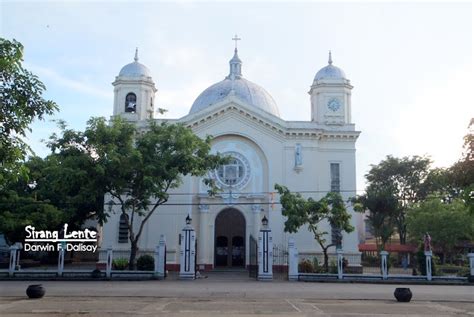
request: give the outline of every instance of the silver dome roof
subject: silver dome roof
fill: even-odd
[[[194,102],[189,113],[196,113],[206,108],[223,100],[230,95],[234,95],[239,99],[250,105],[263,110],[276,116],[280,116],[278,108],[275,102],[269,93],[262,87],[254,83],[243,78],[241,72],[241,65],[242,63],[237,54],[237,49],[236,49],[233,57],[230,61],[230,73],[225,79],[205,89],[197,98]]]
[[[147,77],[151,77],[151,74],[148,68],[144,65],[138,62],[138,49],[136,49],[134,60],[135,61],[126,65],[120,70],[119,75],[119,76],[130,77],[139,77],[143,76]]]
[[[329,56],[328,65],[324,67],[320,70],[317,73],[314,79],[314,81],[325,79],[346,79],[346,75],[342,69],[333,65],[332,64],[332,59],[331,52],[329,52]]]

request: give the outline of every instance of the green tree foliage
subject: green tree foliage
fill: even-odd
[[[46,88],[37,76],[22,67],[23,55],[23,48],[22,44],[14,40],[10,41],[0,37],[0,190],[3,190],[5,185],[9,179],[15,180],[26,171],[20,164],[30,150],[27,144],[22,139],[25,135],[27,131],[30,131],[29,125],[36,119],[42,120],[45,115],[49,115],[57,110],[57,105],[52,101],[43,99],[43,94]]]
[[[320,226],[323,221],[327,221],[331,225],[344,231],[349,233],[353,231],[354,227],[350,223],[351,216],[347,211],[343,200],[340,194],[335,192],[331,192],[321,199],[317,201],[312,198],[305,199],[299,193],[293,194],[284,186],[275,184],[275,188],[280,195],[280,201],[282,205],[282,213],[286,218],[284,232],[296,233],[301,226],[306,225],[323,251],[324,257],[324,267],[327,273],[329,269],[328,256],[327,252],[329,247],[334,246],[334,244],[328,244],[326,239],[328,232],[321,230]]]
[[[0,230],[5,236],[7,241],[10,245],[16,242],[23,242],[25,238],[25,226],[32,225],[38,230],[54,230],[59,228],[63,221],[63,213],[54,206],[46,202],[37,201],[31,197],[19,197],[15,191],[5,190],[0,193]]]
[[[474,118],[471,118],[467,133],[464,138],[464,154],[462,158],[451,167],[449,168],[448,172],[450,184],[456,189],[456,193],[463,199],[471,214],[474,215]]]
[[[426,192],[426,196],[430,194],[435,194],[440,197],[446,202],[448,202],[456,198],[462,199],[470,211],[471,215],[474,215],[474,119],[471,119],[468,132],[464,138],[464,152],[461,159],[448,168],[440,168],[432,169],[429,174],[426,182],[427,186],[425,186]]]
[[[32,157],[24,164],[28,172],[26,180],[22,178],[15,182],[9,182],[5,190],[0,192],[0,217],[7,227],[0,226],[0,232],[6,233],[10,242],[22,241],[25,225],[31,225],[43,229],[53,230],[58,228],[58,218],[63,223],[68,223],[71,230],[79,229],[83,224],[85,220],[94,217],[102,223],[105,216],[103,212],[104,190],[101,186],[100,169],[89,156],[80,152],[66,152],[62,153],[54,153],[44,158]],[[43,219],[29,217],[29,211],[40,212],[41,210],[47,212],[54,210],[56,217],[47,217]],[[6,224],[14,222],[15,226]]]
[[[385,246],[395,231],[400,210],[400,204],[397,197],[395,188],[388,185],[376,185],[372,184],[367,187],[365,194],[353,199],[354,209],[359,212],[369,212],[366,218],[371,231],[375,237],[377,246],[379,250],[385,250]]]
[[[181,125],[164,123],[158,124],[151,121],[146,129],[138,131],[135,126],[117,117],[108,123],[104,118],[94,118],[90,120],[84,133],[65,129],[60,137],[53,135],[49,143],[50,148],[58,154],[78,151],[84,153],[93,163],[92,173],[83,177],[94,177],[100,180],[92,184],[91,189],[96,187],[100,193],[108,193],[112,198],[110,208],[104,209],[101,219],[105,219],[114,210],[113,205],[117,204],[121,213],[126,214],[131,250],[129,265],[131,269],[135,268],[138,243],[146,223],[158,207],[166,203],[169,197],[168,190],[179,187],[183,176],[189,175],[201,177],[211,170],[226,162],[224,158],[209,153],[211,138],[202,140],[189,129]],[[215,187],[213,181],[205,178],[205,183],[215,192]],[[74,171],[70,177],[74,177]],[[85,165],[89,166],[90,162]]]
[[[405,244],[407,236],[406,223],[407,212],[412,204],[422,200],[426,197],[431,190],[431,184],[427,181],[430,169],[431,162],[429,158],[416,156],[410,157],[396,158],[392,156],[387,156],[385,160],[376,165],[372,165],[366,176],[368,182],[368,186],[387,188],[392,188],[394,194],[398,201],[398,208],[393,210],[393,216],[396,222],[396,229],[398,232],[401,244]]]
[[[459,199],[455,199],[447,203],[438,198],[429,198],[413,207],[408,214],[407,221],[407,226],[410,238],[414,242],[418,242],[423,239],[424,234],[428,231],[432,239],[432,244],[435,250],[441,251],[450,262],[455,252],[455,247],[462,241],[472,241],[474,238],[474,219],[463,201]]]

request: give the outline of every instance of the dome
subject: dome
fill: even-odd
[[[316,81],[326,79],[346,79],[346,76],[344,72],[341,68],[332,65],[332,61],[331,52],[329,52],[329,58],[328,65],[324,67],[320,70],[317,73],[314,79],[314,81]]]
[[[119,73],[119,76],[130,77],[139,77],[143,76],[147,77],[151,77],[151,74],[148,68],[144,65],[138,62],[138,48],[135,53],[135,55],[134,62],[128,64],[123,67],[122,68]]]
[[[230,74],[223,80],[205,89],[197,98],[194,102],[189,113],[195,113],[204,109],[225,99],[227,96],[232,95],[236,96],[237,98],[254,107],[259,108],[267,112],[279,117],[279,111],[275,102],[269,93],[262,87],[250,81],[243,78],[241,72],[241,65],[242,63],[237,54],[237,48],[234,55],[230,62]]]

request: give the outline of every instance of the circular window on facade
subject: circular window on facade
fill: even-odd
[[[244,156],[239,153],[235,152],[226,152],[221,154],[224,156],[232,156],[231,160],[225,165],[222,165],[213,172],[213,178],[217,180],[217,185],[221,188],[235,188],[240,189],[244,187],[248,182],[250,178],[250,166],[248,160]]]

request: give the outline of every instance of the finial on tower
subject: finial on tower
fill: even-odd
[[[331,51],[329,51],[329,55],[328,64],[331,65],[332,65],[333,60],[332,62],[332,56]]]
[[[237,52],[237,41],[241,40],[241,38],[239,38],[237,34],[232,39],[234,42],[235,40],[235,52]]]
[[[135,53],[134,61],[137,62],[138,62],[138,48],[137,46]]]

